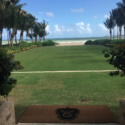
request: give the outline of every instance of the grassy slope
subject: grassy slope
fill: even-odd
[[[119,106],[119,102],[124,96],[125,90],[124,83],[125,77],[115,76],[112,77],[107,74],[110,72],[99,72],[95,73],[89,72],[91,73],[44,73],[24,74],[26,73],[20,74],[12,74],[10,75],[18,80],[16,87],[12,89],[9,95],[8,100],[14,101],[15,105],[16,123],[18,123],[26,109],[28,105],[108,105],[108,106],[114,114],[114,115],[118,116]],[[67,46],[63,47],[41,47],[36,49],[21,53],[15,55],[15,60],[18,60],[22,63],[20,64],[26,68],[23,71],[37,71],[44,70],[42,71],[57,70],[102,70],[117,69],[110,65],[109,65],[101,51],[105,48],[101,46]],[[87,102],[82,101],[84,99],[91,99]],[[6,100],[2,97],[0,97],[0,100]]]
[[[107,47],[96,45],[87,45],[85,46],[56,46],[44,47],[40,47],[36,49],[30,50],[26,52],[20,53],[15,55],[15,60],[19,60],[20,61],[22,66],[24,66],[24,69],[22,70],[18,70],[19,72],[30,71],[55,71],[80,70],[117,70],[117,68],[112,65],[110,65],[105,61],[110,58],[105,58],[103,52],[101,51]]]

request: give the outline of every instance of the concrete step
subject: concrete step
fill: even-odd
[[[121,125],[123,124],[111,123],[96,123],[92,124],[88,123],[72,123],[74,124],[70,123],[20,123],[16,124],[12,124],[15,125]]]

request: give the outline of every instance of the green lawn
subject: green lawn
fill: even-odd
[[[9,95],[8,100],[12,100],[15,104],[16,124],[18,123],[26,109],[28,105],[108,105],[114,115],[114,116],[118,116],[119,108],[119,100],[124,99],[125,91],[125,77],[115,76],[112,77],[107,74],[110,72],[85,72],[83,73],[35,73],[31,74],[25,73],[18,74],[14,73],[11,74],[11,77],[16,78],[18,81],[16,87],[12,89]],[[45,47],[41,47],[21,53],[15,55],[15,60],[18,60],[22,63],[20,64],[26,68],[18,71],[54,71],[77,70],[115,70],[118,68],[115,68],[106,61],[109,58],[105,58],[103,53],[102,55],[102,50],[106,48],[102,46],[89,45],[85,46],[61,46]],[[82,101],[85,99],[91,100],[87,102]],[[7,100],[2,97],[0,97],[0,100]]]
[[[22,66],[24,66],[24,69],[22,70],[18,70],[19,72],[30,71],[58,71],[77,70],[117,70],[117,68],[112,65],[110,65],[105,61],[109,58],[105,58],[103,52],[102,54],[102,50],[106,48],[106,47],[98,45],[86,45],[82,46],[56,46],[42,47],[17,54],[15,56],[15,60],[19,60],[20,61]]]

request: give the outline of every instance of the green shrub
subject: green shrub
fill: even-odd
[[[91,40],[89,40],[85,42],[85,45],[92,45],[93,43],[93,41]]]
[[[119,44],[115,45],[115,47],[111,49],[106,48],[105,50],[102,50],[102,53],[106,55],[103,56],[106,58],[110,57],[111,54],[113,56],[111,58],[106,61],[110,63],[108,64],[114,65],[114,67],[117,67],[118,71],[110,72],[109,74],[110,76],[119,75],[119,70],[122,70],[122,73],[120,75],[121,77],[125,76],[125,56],[124,58],[125,54],[125,44]]]
[[[116,40],[111,40],[110,44],[120,44],[125,43],[123,39],[121,40],[120,40],[114,39]]]
[[[38,46],[38,47],[41,46],[42,46],[42,42],[35,42],[34,44]]]
[[[53,40],[47,40],[49,41],[42,42],[42,46],[55,46],[55,42],[51,41]]]
[[[30,47],[27,47],[27,50],[30,50]]]
[[[14,54],[13,51],[14,50],[8,50],[7,53],[10,54]]]
[[[0,49],[0,70],[1,68],[0,73],[0,96],[4,96],[5,99],[11,91],[13,87],[14,89],[15,87],[15,86],[17,83],[17,79],[13,78],[10,78],[11,72],[14,70],[12,69],[20,70],[18,69],[23,69],[25,68],[21,66],[19,61],[16,61],[12,58],[14,58],[14,55],[10,54],[7,53],[7,50]]]

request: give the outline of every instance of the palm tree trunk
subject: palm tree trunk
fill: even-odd
[[[10,50],[12,46],[13,48],[13,43],[14,33],[15,35],[14,30],[11,35],[10,46],[9,45]]]
[[[120,41],[121,39],[121,27],[122,29],[121,25],[119,28],[120,36]]]
[[[43,43],[45,40],[45,34],[43,37]]]
[[[4,27],[0,26],[0,48],[2,48],[2,36],[3,28]]]
[[[21,40],[23,44],[23,31],[22,33]]]
[[[33,42],[33,35],[32,37],[32,44]],[[31,30],[31,36],[32,34],[32,28]]]
[[[124,43],[125,41],[125,23],[124,25]]]
[[[44,30],[43,41],[44,43],[45,40],[45,32]]]
[[[23,37],[22,39],[23,35],[23,31],[21,29],[20,38],[20,42],[23,43]]]
[[[118,25],[117,27],[117,41],[118,39]]]
[[[17,42],[16,33],[17,35],[17,29],[15,35],[15,39],[16,47],[18,45]]]
[[[113,28],[113,41],[114,39],[114,26]],[[114,20],[114,22],[115,22],[115,21]]]
[[[37,42],[37,35],[36,33],[35,42]]]
[[[112,33],[110,28],[110,41],[111,39],[111,33]]]

